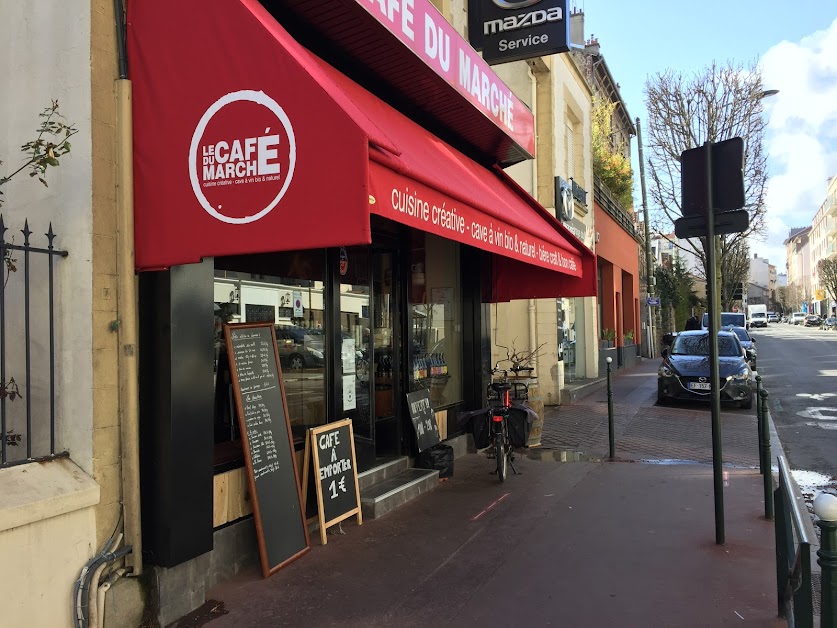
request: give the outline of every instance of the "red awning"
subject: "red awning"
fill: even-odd
[[[490,171],[463,155],[302,48],[256,0],[216,0],[209,11],[199,0],[165,3],[161,0],[129,3],[129,58],[134,90],[136,264],[140,271],[199,261],[202,257],[363,244],[370,243],[370,212],[493,253],[494,300],[543,296],[583,296],[596,294],[595,256],[501,170]]]

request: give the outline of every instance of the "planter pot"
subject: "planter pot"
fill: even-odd
[[[605,377],[607,372],[607,367],[606,358],[611,356],[612,360],[611,367],[613,373],[618,369],[618,363],[617,359],[618,357],[616,348],[607,348],[605,349],[601,349],[599,353],[599,377]]]
[[[623,366],[626,368],[630,368],[636,365],[637,361],[638,350],[638,345],[626,345],[623,349]]]

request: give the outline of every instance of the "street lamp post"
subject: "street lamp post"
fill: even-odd
[[[640,179],[643,211],[646,266],[646,279],[647,297],[652,298],[655,294],[655,281],[653,259],[651,250],[649,216],[646,188],[642,138],[640,120],[638,116],[635,121],[637,130],[638,150],[638,156],[640,164]],[[647,303],[647,312],[648,328],[647,333],[649,358],[655,358],[654,320],[653,307]]]

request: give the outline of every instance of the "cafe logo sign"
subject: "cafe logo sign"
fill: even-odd
[[[567,0],[469,0],[469,23],[470,43],[478,50],[482,50],[484,59],[491,64],[502,63],[569,51],[569,16],[567,12]]]
[[[224,95],[212,104],[202,116],[194,131],[189,152],[189,172],[191,185],[196,198],[205,211],[217,220],[232,224],[245,224],[257,221],[272,211],[284,196],[292,180],[296,161],[296,145],[293,127],[286,113],[278,103],[262,91],[242,90]]]

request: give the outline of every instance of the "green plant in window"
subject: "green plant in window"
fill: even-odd
[[[632,330],[627,330],[624,335],[624,339],[626,343],[633,343],[634,339],[634,331]]]

